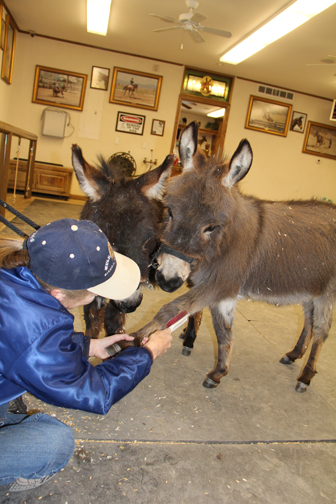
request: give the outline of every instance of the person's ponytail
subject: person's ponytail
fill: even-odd
[[[0,267],[7,269],[14,268],[20,266],[29,266],[29,257],[27,249],[23,247],[25,247],[25,239],[16,238],[0,237]]]

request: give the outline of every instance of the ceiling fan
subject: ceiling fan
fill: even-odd
[[[148,14],[151,16],[156,17],[165,22],[174,24],[176,25],[165,28],[161,28],[153,30],[155,32],[160,32],[175,29],[183,29],[189,33],[194,42],[198,43],[205,42],[205,40],[199,32],[204,32],[224,37],[230,38],[233,34],[231,32],[213,28],[206,27],[200,24],[203,21],[208,18],[202,14],[193,11],[199,6],[199,2],[195,0],[186,0],[186,4],[189,9],[189,12],[180,14],[178,20],[173,18],[154,14]]]
[[[314,63],[308,64],[306,65],[309,66],[335,66],[336,64],[336,56],[332,55],[328,55],[328,57],[321,60],[321,63],[317,63],[313,64]]]
[[[189,110],[193,108],[193,106],[197,106],[197,104],[193,102],[183,101],[182,100],[181,106]]]

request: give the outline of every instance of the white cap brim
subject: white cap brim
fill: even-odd
[[[112,276],[106,281],[96,286],[88,288],[87,290],[95,294],[108,299],[117,300],[122,300],[131,296],[137,289],[140,283],[141,276],[139,267],[133,260],[125,256],[114,251],[114,255],[116,260],[116,268]]]

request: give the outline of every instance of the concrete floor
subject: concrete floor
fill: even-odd
[[[0,487],[1,504],[47,502],[51,504],[127,503],[192,504],[311,504],[336,503],[336,320],[318,361],[318,372],[305,394],[295,393],[296,378],[302,363],[285,366],[278,362],[282,355],[292,348],[300,332],[303,320],[300,306],[278,307],[244,301],[239,301],[234,327],[235,343],[230,372],[216,389],[206,389],[201,386],[205,376],[213,367],[216,350],[215,338],[209,310],[205,310],[195,347],[189,358],[181,355],[182,343],[176,332],[171,349],[154,363],[151,373],[136,389],[113,407],[106,416],[52,407],[25,393],[24,399],[30,410],[39,410],[53,415],[72,426],[76,440],[76,452],[67,466],[44,486],[28,492],[8,494],[8,487]],[[175,296],[158,290],[145,290],[143,304],[127,320],[127,330],[131,332],[150,320],[159,308]],[[75,311],[77,331],[83,328],[81,311]]]

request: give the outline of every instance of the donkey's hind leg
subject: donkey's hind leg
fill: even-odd
[[[228,373],[230,365],[233,345],[233,338],[232,329],[236,300],[231,299],[229,300],[222,301],[216,305],[211,307],[212,320],[218,343],[218,357],[217,364],[213,370],[208,375],[203,384],[204,387],[209,388],[214,388],[220,383],[220,379]]]
[[[182,355],[189,356],[193,347],[194,347],[194,343],[196,339],[198,330],[200,326],[202,319],[202,311],[201,311],[189,317],[187,326],[180,336],[181,339],[183,339],[183,346]]]
[[[296,389],[299,392],[304,392],[307,388],[313,376],[317,373],[316,369],[317,361],[323,345],[328,336],[332,321],[332,317],[335,300],[332,295],[325,294],[325,295],[315,299],[314,304],[313,334],[312,347],[306,364],[298,377]]]
[[[313,327],[314,307],[313,300],[308,300],[310,301],[302,303],[304,314],[304,326],[302,330],[301,334],[296,344],[292,350],[284,355],[280,360],[280,363],[288,365],[293,363],[297,359],[302,357],[307,349],[312,336]]]

